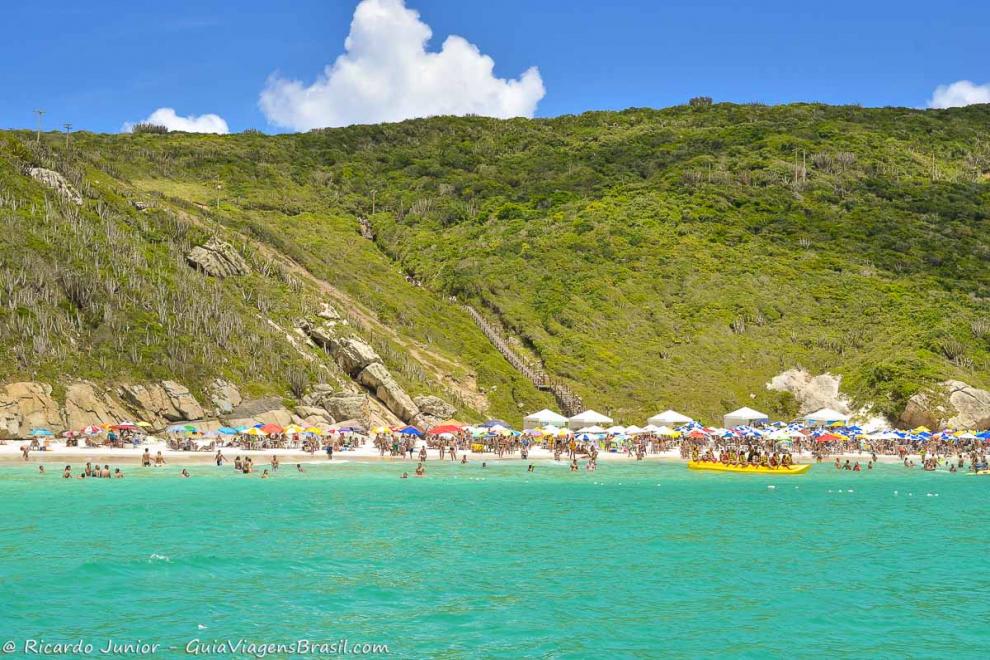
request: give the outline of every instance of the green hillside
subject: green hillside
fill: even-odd
[[[496,414],[508,415],[549,401],[509,367],[449,296],[471,303],[520,339],[527,354],[582,395],[586,404],[631,422],[668,405],[707,420],[743,403],[781,415],[793,413],[794,401],[763,386],[772,376],[795,366],[842,375],[847,393],[889,415],[900,412],[907,397],[933,381],[950,377],[987,387],[990,350],[990,105],[937,111],[848,107],[705,105],[592,113],[546,120],[441,118],[286,135],[74,135],[68,148],[62,135],[0,134],[0,166],[3,278],[23,269],[33,297],[2,309],[5,378],[31,373],[109,377],[177,375],[198,383],[215,368],[260,390],[289,391],[288,372],[302,368],[314,379],[322,376],[266,327],[257,310],[284,324],[313,308],[325,292],[297,272],[263,268],[269,248],[355,302],[374,322],[365,328],[412,390],[435,390],[447,369],[463,380],[472,372]],[[240,247],[256,273],[236,282],[207,280],[182,264],[184,250],[218,230]],[[21,173],[30,165],[55,168],[77,184],[87,199],[77,216],[45,202],[46,190]],[[76,294],[66,283],[81,274],[92,292]],[[374,243],[359,236],[359,217],[371,221]],[[153,201],[158,208],[137,213],[132,200]]]

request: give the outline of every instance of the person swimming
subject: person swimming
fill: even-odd
[[[467,464],[468,460],[467,461],[467,456],[465,453],[463,456],[462,454],[461,464]]]
[[[415,471],[415,476],[420,477],[426,476],[425,475],[425,469],[422,463],[421,464],[420,462]]]
[[[39,474],[45,474],[45,470],[44,465],[39,465]]]
[[[264,469],[262,475],[261,474],[261,479],[268,479],[270,475],[269,476],[269,471],[268,469]]]
[[[183,468],[180,473],[180,477],[185,478],[190,478],[190,474],[187,469]]]
[[[71,479],[72,477],[71,470],[71,466],[70,465],[66,465],[64,470],[63,473],[63,478],[66,479]]]
[[[408,473],[404,471],[400,477],[402,479],[407,479],[408,477]]]
[[[303,464],[297,464],[297,471],[301,473],[305,471],[302,465]]]

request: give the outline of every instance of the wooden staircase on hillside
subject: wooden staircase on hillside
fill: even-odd
[[[463,305],[467,312],[489,340],[513,367],[534,384],[539,390],[549,392],[553,394],[562,413],[568,417],[576,415],[584,410],[582,399],[563,383],[552,380],[543,370],[530,366],[510,345],[497,329],[493,326],[475,309],[469,305]]]

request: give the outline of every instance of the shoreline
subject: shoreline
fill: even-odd
[[[140,466],[145,447],[149,450],[153,459],[159,450],[167,462],[166,466],[185,466],[214,465],[215,452],[178,451],[165,448],[164,444],[120,449],[94,447],[72,448],[59,447],[48,451],[31,451],[27,461],[23,460],[18,444],[0,445],[0,466],[51,464],[83,465],[87,462],[116,465]],[[340,461],[371,463],[412,465],[418,464],[418,451],[412,459],[402,456],[380,456],[378,450],[366,446],[356,450],[335,452],[333,460],[329,460],[324,452],[311,453],[292,449],[246,450],[235,448],[222,448],[228,464],[237,456],[253,458],[256,465],[266,465],[275,454],[283,464],[299,463],[312,465]],[[483,462],[495,463],[512,462],[520,463],[554,461],[552,452],[540,448],[531,450],[528,458],[523,460],[518,453],[501,457],[493,453],[466,452],[469,464]],[[599,452],[598,463],[688,463],[687,459],[681,457],[678,450],[654,454],[647,454],[641,462],[625,453]],[[871,459],[870,453],[846,453],[828,456],[821,465],[832,463],[836,458],[864,464]],[[881,455],[877,457],[877,464],[901,463],[901,459],[896,456]],[[810,454],[796,454],[795,463],[814,463],[816,459]],[[438,451],[430,448],[426,464],[441,462]],[[459,463],[464,453],[458,452],[456,461],[444,458],[443,463]],[[916,462],[921,459],[916,453],[908,457]],[[585,456],[578,456],[579,464],[589,459]],[[567,457],[562,457],[560,463],[568,462]]]

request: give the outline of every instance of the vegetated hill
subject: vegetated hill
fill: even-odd
[[[409,395],[435,394],[454,404],[466,419],[513,415],[552,402],[510,367],[464,312],[414,285],[343,217],[322,215],[314,221],[313,252],[303,250],[266,215],[242,215],[238,208],[222,204],[219,210],[177,197],[152,196],[101,156],[103,145],[90,145],[82,135],[64,152],[64,139],[44,135],[40,146],[28,134],[6,133],[0,139],[0,379],[43,381],[60,387],[85,378],[107,386],[171,379],[187,384],[203,401],[206,386],[217,377],[231,380],[247,398],[268,395],[296,398],[318,381],[341,390],[356,383],[297,329],[303,320],[315,320],[326,302],[332,305],[349,325],[336,329],[343,335],[357,335],[375,349],[398,382]],[[246,261],[251,272],[238,277],[213,278],[189,266],[186,255],[215,236],[232,244]],[[84,200],[78,206],[25,174],[35,165],[61,172]],[[200,186],[199,180],[176,180],[173,185]],[[216,186],[210,181],[203,187],[216,197]],[[199,137],[160,137],[177,141]]]
[[[843,375],[843,388],[856,402],[895,416],[911,394],[940,379],[955,378],[986,387],[990,349],[990,135],[990,105],[941,111],[800,105],[721,105],[590,113],[547,120],[440,118],[276,136],[116,135],[77,134],[68,153],[58,135],[46,135],[37,148],[27,133],[6,134],[8,155],[22,163],[47,160],[88,188],[85,210],[98,220],[100,204],[125,208],[125,198],[150,199],[272,248],[364,304],[381,322],[415,343],[431,346],[472,369],[497,392],[512,388],[521,393],[496,397],[504,414],[539,397],[515,380],[447,296],[471,303],[512,332],[553,376],[567,381],[590,405],[631,423],[668,405],[709,420],[744,403],[784,417],[796,411],[793,399],[764,388],[771,376],[796,366]],[[177,236],[168,219],[127,213],[129,232],[142,254],[158,251],[169,272],[178,272],[179,254],[193,240]],[[263,282],[284,319],[297,313],[301,300],[289,285]],[[259,356],[229,366],[276,384],[286,365],[268,370]],[[38,253],[50,237],[7,226],[5,240]],[[141,368],[175,370],[210,361],[194,354]],[[44,367],[67,373],[78,367],[66,357],[51,356]],[[376,244],[359,237],[359,218],[370,220]],[[9,350],[30,352],[30,337],[24,334]],[[97,350],[84,368],[100,371]],[[424,285],[412,287],[394,264]],[[138,315],[129,333],[146,332]],[[189,352],[203,351],[196,342],[183,342]],[[127,359],[116,370],[135,369]]]

